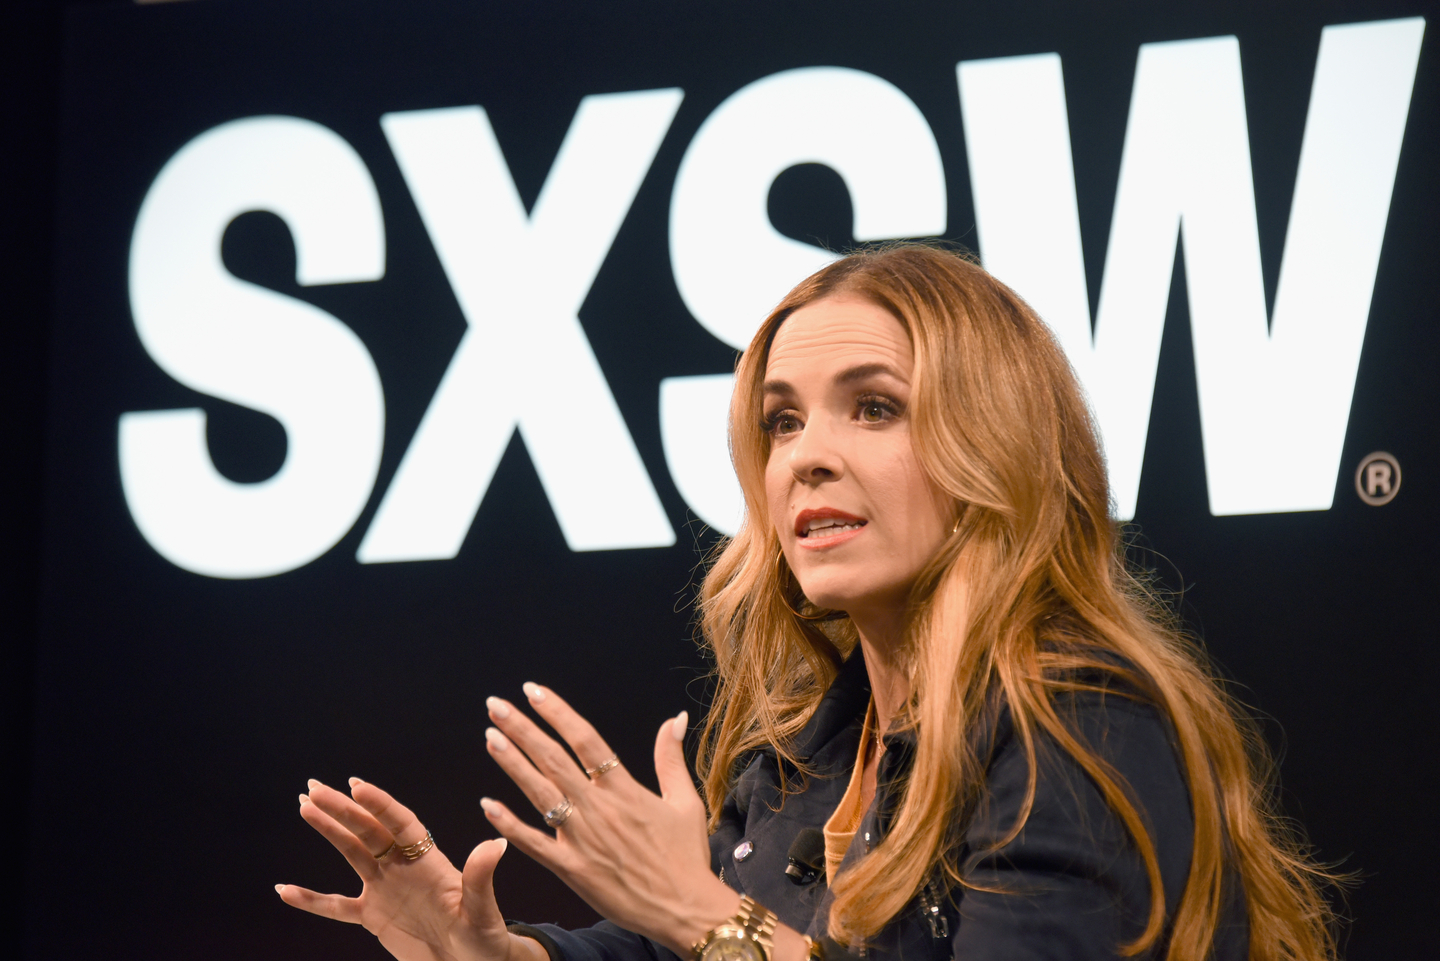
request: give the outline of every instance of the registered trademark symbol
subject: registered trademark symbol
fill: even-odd
[[[1401,486],[1401,471],[1397,459],[1387,452],[1377,451],[1365,456],[1360,463],[1355,475],[1355,485],[1357,493],[1364,502],[1372,506],[1382,506],[1393,500]]]

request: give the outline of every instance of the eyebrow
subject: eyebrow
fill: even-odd
[[[882,363],[874,362],[857,365],[846,369],[835,378],[837,384],[847,385],[879,375],[888,376],[904,383],[906,379],[890,366]],[[763,393],[768,394],[791,394],[795,391],[787,381],[774,380],[763,383]]]

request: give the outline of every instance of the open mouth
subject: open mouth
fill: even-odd
[[[865,519],[835,509],[824,508],[817,510],[802,511],[797,517],[795,524],[795,533],[797,537],[812,542],[838,537],[844,534],[857,531],[868,523]]]

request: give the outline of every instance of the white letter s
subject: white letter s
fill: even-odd
[[[670,255],[677,289],[694,318],[721,341],[744,351],[764,318],[795,284],[837,258],[833,252],[783,236],[770,223],[767,207],[770,188],[782,171],[799,164],[821,162],[842,175],[853,205],[853,236],[861,241],[943,234],[946,226],[947,196],[942,161],[932,130],[918,107],[899,88],[872,74],[839,67],[809,67],[780,72],[751,83],[722,102],[699,128],[677,171],[670,212]],[[729,459],[726,436],[731,375],[666,378],[660,392],[662,442],[677,489],[703,521],[723,533],[734,534],[742,523],[743,499]]]
[[[373,361],[360,339],[339,320],[317,307],[235,278],[222,265],[220,242],[229,223],[242,212],[265,210],[282,217],[294,236],[299,284],[310,285],[377,280],[385,273],[385,236],[379,200],[367,167],[347,142],[323,126],[302,119],[276,116],[241,119],[215,127],[187,143],[161,170],[141,206],[132,239],[129,280],[134,325],[147,352],[166,373],[189,388],[274,416],[286,430],[287,459],[275,476],[258,483],[235,483],[216,471],[207,448],[205,412],[200,408],[125,413],[119,420],[120,477],[128,507],[143,536],[164,558],[191,572],[226,578],[262,577],[296,569],[324,553],[347,533],[367,502],[378,470],[384,431],[384,396]]]

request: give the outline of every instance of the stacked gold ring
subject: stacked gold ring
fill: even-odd
[[[427,831],[426,837],[420,841],[410,845],[398,847],[397,852],[408,861],[413,861],[418,859],[435,847],[435,842],[431,833]]]
[[[396,854],[408,861],[414,861],[421,857],[435,847],[435,843],[432,832],[427,831],[425,838],[410,845],[400,845],[396,842],[392,842],[381,854],[375,856],[376,861],[384,861],[392,854]]]
[[[604,774],[620,765],[617,754],[594,768],[586,769],[585,773],[594,781]]]

